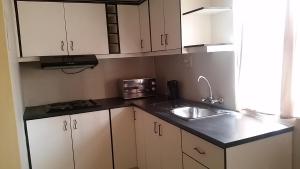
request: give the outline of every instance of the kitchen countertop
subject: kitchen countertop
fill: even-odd
[[[243,144],[265,138],[288,132],[293,131],[293,125],[284,125],[268,117],[262,116],[252,116],[233,111],[228,111],[231,113],[201,119],[188,121],[175,116],[169,113],[167,107],[165,106],[175,102],[168,101],[166,97],[151,97],[151,98],[128,100],[124,100],[120,98],[115,98],[94,100],[99,106],[91,108],[53,113],[46,113],[49,110],[47,106],[41,106],[27,107],[24,114],[24,121],[29,120],[52,117],[64,115],[68,115],[101,110],[131,106],[135,106],[151,114],[176,126],[205,140],[222,148],[227,148]],[[175,100],[176,104],[203,107],[207,107],[209,106],[201,103],[180,99],[182,100]]]

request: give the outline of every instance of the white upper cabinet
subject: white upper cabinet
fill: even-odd
[[[150,6],[150,17],[151,29],[152,47],[152,51],[156,51],[173,49],[177,49],[181,48],[180,21],[180,1],[178,0],[149,0]]]
[[[139,14],[139,7],[136,5],[118,5],[118,15],[119,31],[120,45],[120,49],[121,53],[136,53],[141,52],[141,44]]]
[[[142,52],[150,52],[151,50],[151,45],[150,28],[149,13],[149,9],[148,0],[147,0],[140,4],[139,9],[140,21],[140,25],[141,47]]]
[[[30,153],[30,157],[32,166],[32,169],[74,169],[72,143],[70,123],[70,116],[61,116],[59,117],[55,117],[44,119],[32,120],[26,121],[28,134],[28,141]]]
[[[105,4],[77,3],[64,3],[66,23],[66,27],[68,43],[69,47],[69,55],[96,54],[109,54],[108,47],[108,42],[106,20],[106,15]]]
[[[181,29],[180,24],[181,26],[180,17],[180,0],[164,0],[164,7],[165,27],[165,45],[167,50],[181,48]]]
[[[18,1],[17,4],[19,16],[20,33],[20,37],[22,46],[22,53],[24,57],[33,56],[67,55],[68,53],[65,27],[64,10],[63,3],[55,2],[34,2]]]
[[[164,11],[163,13],[164,8],[163,4],[163,0],[149,0],[150,10],[150,15],[151,31],[152,49],[152,51],[156,51],[165,50],[164,33]]]
[[[26,57],[31,56],[43,56],[68,55],[99,54],[108,54],[108,42],[106,20],[105,4],[73,3],[51,2],[41,2],[17,1],[20,30],[22,51],[22,56]]]
[[[99,111],[72,115],[71,116],[71,120],[73,144],[74,153],[75,169],[112,169],[113,167],[112,157],[111,140],[110,125],[109,112],[108,110]]]

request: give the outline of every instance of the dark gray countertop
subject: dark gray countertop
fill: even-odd
[[[70,111],[67,112],[47,113],[48,109],[47,106],[43,106],[27,107],[24,114],[24,120],[29,120],[52,117],[64,115],[68,115],[101,110],[123,107],[130,106],[135,106],[184,130],[200,137],[201,138],[222,148],[227,148],[250,142],[261,139],[280,134],[292,131],[294,127],[290,126],[284,125],[267,117],[252,117],[247,115],[232,111],[228,114],[221,115],[197,120],[187,121],[170,114],[166,108],[160,105],[170,103],[165,97],[151,97],[153,98],[142,99],[138,99],[126,101],[122,99],[118,98],[95,100],[99,106],[93,108]],[[177,100],[176,103],[188,105],[193,105],[201,107],[208,107],[207,105],[186,100]]]

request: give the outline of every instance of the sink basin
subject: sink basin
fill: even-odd
[[[186,120],[191,120],[200,119],[202,118],[215,116],[225,114],[227,113],[223,111],[220,111],[216,112],[216,111],[204,108],[194,107],[179,107],[181,108],[176,108],[171,110],[170,112],[175,115]]]

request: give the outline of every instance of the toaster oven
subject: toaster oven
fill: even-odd
[[[153,78],[140,78],[142,79],[137,79],[121,80],[120,83],[120,89],[123,99],[130,99],[148,97],[157,95],[156,94],[156,80]]]

